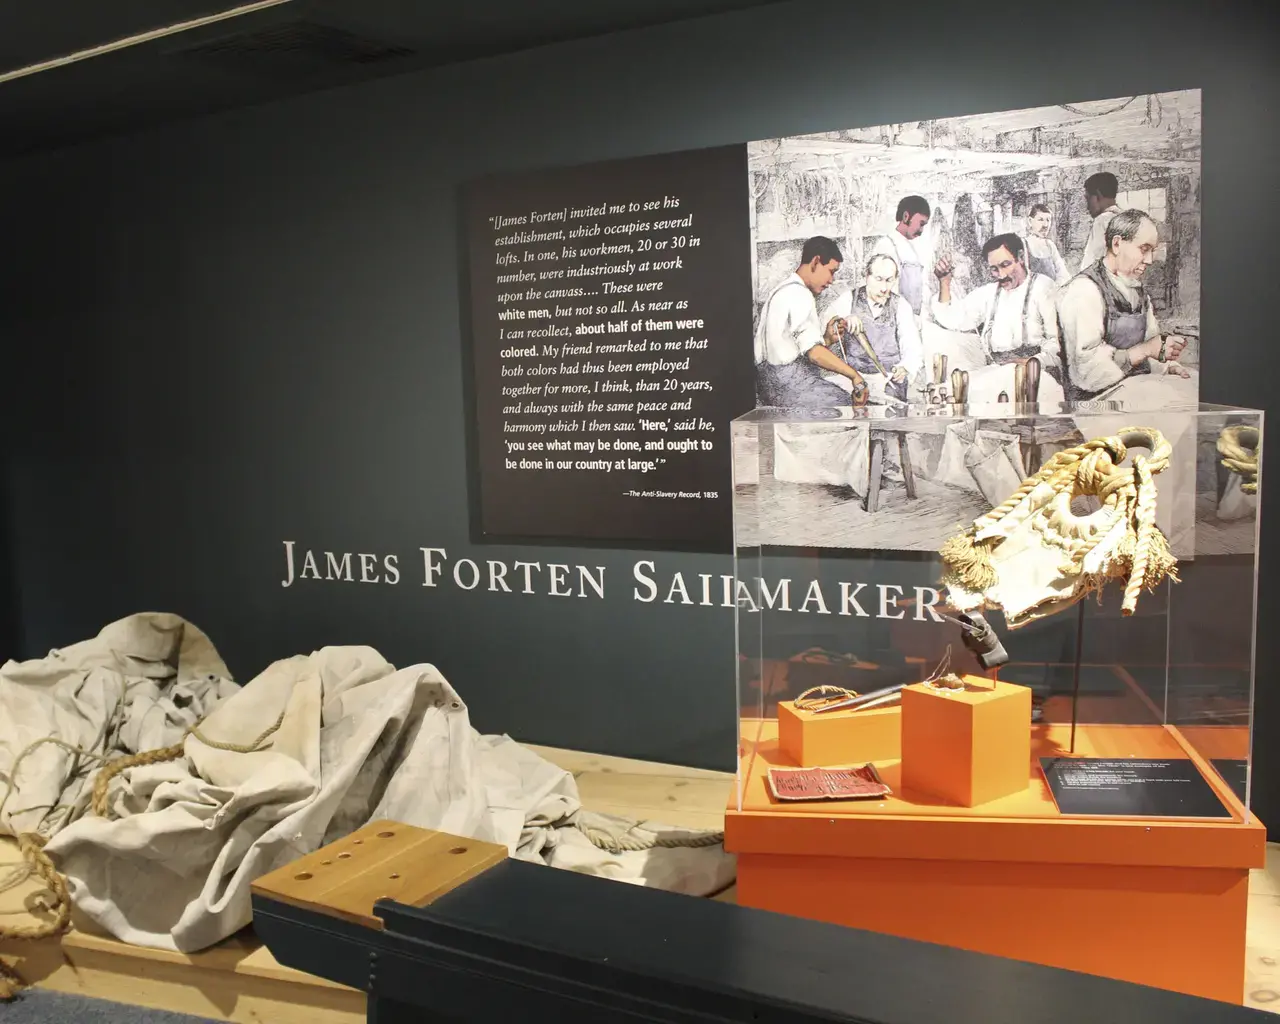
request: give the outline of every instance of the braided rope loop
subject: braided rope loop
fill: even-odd
[[[1258,487],[1258,475],[1261,441],[1260,433],[1256,427],[1245,425],[1233,425],[1223,429],[1217,442],[1217,449],[1222,458],[1222,465],[1242,478],[1241,489],[1244,493],[1256,494]]]
[[[1132,426],[1107,437],[1096,438],[1055,454],[1005,501],[974,521],[970,529],[948,540],[939,553],[946,567],[943,582],[978,592],[990,591],[999,581],[990,556],[1004,538],[993,529],[1007,517],[1016,516],[1015,523],[1024,520],[1046,506],[1047,502],[1032,502],[1033,496],[1065,494],[1070,499],[1080,496],[1095,496],[1113,517],[1122,517],[1131,537],[1118,553],[1117,564],[1129,563],[1121,612],[1126,616],[1134,613],[1141,590],[1151,589],[1166,577],[1177,581],[1175,562],[1156,523],[1157,493],[1154,476],[1168,467],[1173,447],[1159,430]],[[1098,531],[1088,538],[1062,539],[1068,558],[1063,570],[1082,577],[1085,590],[1099,590],[1111,572],[1098,579],[1084,578],[1084,560],[1107,533]],[[1148,448],[1148,454],[1130,450]]]

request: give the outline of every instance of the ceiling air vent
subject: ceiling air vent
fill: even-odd
[[[175,55],[216,64],[224,69],[272,77],[288,77],[333,71],[342,67],[367,67],[412,56],[415,51],[401,46],[374,41],[339,28],[307,21],[292,21],[229,35],[170,51]]]

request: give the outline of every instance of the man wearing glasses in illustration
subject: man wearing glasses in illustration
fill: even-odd
[[[1017,234],[1009,233],[991,237],[982,248],[990,281],[961,298],[953,298],[951,291],[953,266],[948,258],[937,260],[933,271],[939,280],[939,293],[933,307],[933,315],[939,325],[955,332],[978,332],[983,360],[989,365],[1011,366],[1035,357],[1045,373],[1058,378],[1061,359],[1057,315],[1054,303],[1055,283],[1051,278],[1028,270],[1024,242]],[[1009,378],[1004,389],[1012,396],[1013,370],[1003,375]]]
[[[1076,401],[1092,399],[1134,375],[1145,374],[1190,377],[1189,372],[1176,361],[1187,342],[1177,335],[1162,335],[1150,299],[1143,288],[1143,274],[1152,263],[1159,244],[1157,224],[1144,212],[1131,209],[1116,212],[1105,228],[1105,254],[1074,277],[1059,293],[1058,310],[1069,397]]]

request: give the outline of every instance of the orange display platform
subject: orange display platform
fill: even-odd
[[[1040,725],[1032,727],[1032,758],[1026,790],[973,807],[934,805],[918,794],[902,795],[899,762],[875,762],[894,794],[881,800],[785,804],[772,800],[764,780],[769,766],[792,767],[779,748],[775,720],[742,721],[742,772],[725,816],[725,847],[738,857],[739,904],[1105,976],[1237,1003],[1242,999],[1249,869],[1265,865],[1265,829],[1246,809],[1196,748],[1172,726],[1080,725],[1074,754],[1108,758],[1191,759],[1233,817],[1229,820],[1061,816],[1036,759],[1068,754],[1070,726]]]

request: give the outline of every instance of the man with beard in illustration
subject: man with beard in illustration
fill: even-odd
[[[922,386],[924,377],[923,349],[914,316],[906,299],[894,290],[898,282],[898,265],[892,257],[880,253],[869,258],[861,284],[831,301],[823,313],[826,337],[833,338],[837,357],[853,369],[866,390],[865,401],[872,405],[911,401],[910,387]],[[867,498],[870,483],[871,421],[856,417],[828,423],[803,422],[777,425],[774,430],[774,476],[778,482],[825,485],[827,495],[845,501]],[[883,450],[879,471],[883,481],[902,481],[902,465],[893,454]],[[855,396],[854,405],[863,403]]]
[[[1145,212],[1131,209],[1114,213],[1106,227],[1104,256],[1084,270],[1059,292],[1058,309],[1069,398],[1087,400],[1137,374],[1189,377],[1189,372],[1176,361],[1187,342],[1177,335],[1162,336],[1151,301],[1143,286],[1143,274],[1153,261],[1159,241],[1157,225]]]
[[[933,269],[939,280],[939,294],[933,306],[933,316],[942,327],[959,332],[978,332],[982,358],[988,366],[1002,368],[995,372],[975,371],[981,379],[971,380],[970,401],[978,403],[995,401],[1000,390],[1016,400],[1014,383],[1017,378],[1013,367],[1035,357],[1043,374],[1060,381],[1061,350],[1054,298],[1055,284],[1049,277],[1028,270],[1023,240],[1014,233],[994,235],[981,247],[990,280],[958,300],[951,295],[952,265],[948,259],[940,259]],[[1058,390],[1042,376],[1037,401],[1062,397],[1044,392]]]
[[[883,397],[903,402],[912,401],[910,390],[923,384],[924,356],[919,332],[908,301],[896,291],[899,281],[899,267],[894,257],[878,252],[867,261],[863,284],[832,301],[825,312],[829,328],[835,318],[842,320],[844,329],[840,342],[842,358],[856,369],[867,382],[873,399]]]
[[[839,325],[831,321],[823,331],[815,300],[829,287],[844,258],[834,240],[818,235],[804,242],[799,267],[771,290],[761,310],[755,337],[755,355],[759,397],[762,405],[801,408],[815,408],[850,405],[850,392],[823,376],[823,372],[848,378],[853,396],[864,396],[867,388],[861,374],[832,351],[839,343]]]

